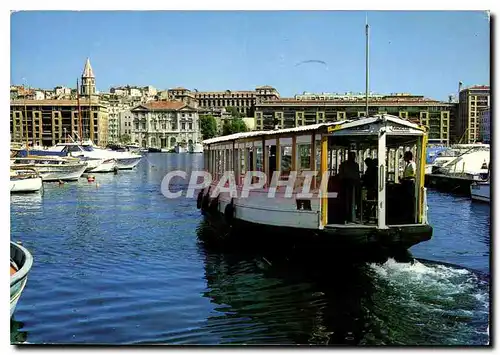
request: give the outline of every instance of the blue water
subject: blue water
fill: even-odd
[[[429,219],[434,228],[433,240],[411,248],[420,261],[414,265],[400,264],[390,260],[384,264],[347,265],[323,270],[308,270],[306,265],[276,263],[258,255],[213,250],[198,240],[205,226],[194,200],[166,199],[160,192],[160,183],[167,171],[195,169],[202,165],[202,156],[167,154],[148,154],[134,171],[97,175],[96,184],[83,180],[63,185],[45,184],[44,194],[11,195],[11,240],[22,242],[33,254],[35,262],[11,323],[11,342],[71,344],[308,344],[472,345],[488,343],[490,218],[489,205],[474,203],[468,199],[429,191]]]

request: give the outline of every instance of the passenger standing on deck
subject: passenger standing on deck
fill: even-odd
[[[345,216],[344,220],[348,222],[353,222],[355,202],[354,198],[356,195],[356,190],[358,187],[360,180],[359,164],[356,161],[356,152],[348,152],[348,159],[340,164],[339,169],[339,174],[341,186],[341,192],[344,199],[345,212]]]
[[[403,189],[403,198],[405,208],[404,212],[405,219],[405,223],[415,223],[415,188],[416,166],[415,162],[413,162],[413,155],[411,151],[406,151],[404,154],[405,168],[403,173],[403,177],[401,182]]]

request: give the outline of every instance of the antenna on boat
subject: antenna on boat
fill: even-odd
[[[368,17],[366,12],[365,32],[366,38],[366,49],[365,47],[366,53],[365,57],[366,59],[366,89],[365,93],[366,97],[366,108],[365,106],[366,117],[369,117],[369,87],[369,30]]]

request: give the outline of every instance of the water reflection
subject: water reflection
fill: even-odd
[[[309,260],[305,263],[291,264],[276,256],[225,252],[213,248],[210,242],[214,232],[207,226],[206,222],[202,222],[198,229],[198,236],[202,242],[205,258],[205,274],[208,290],[204,295],[217,305],[217,314],[207,318],[209,331],[218,333],[224,343],[266,344],[270,343],[289,344],[359,344],[369,326],[366,316],[374,286],[372,280],[364,270],[366,266],[358,265],[338,264],[332,261],[319,265],[317,261]]]
[[[11,344],[21,344],[27,342],[28,332],[24,331],[19,330],[24,327],[24,323],[16,321],[14,318],[11,318],[10,323],[10,338]]]
[[[391,259],[383,264],[368,263],[356,264],[344,261],[309,259],[289,261],[282,257],[220,248],[212,242],[215,232],[203,221],[197,231],[201,249],[205,257],[205,276],[208,290],[204,294],[215,306],[215,312],[208,319],[207,330],[220,337],[221,343],[270,344],[351,345],[427,345],[440,344],[459,345],[486,344],[488,340],[486,329],[488,322],[488,282],[468,270],[435,264],[426,265],[418,261],[414,265],[395,262]]]

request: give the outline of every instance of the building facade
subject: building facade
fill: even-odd
[[[480,138],[480,112],[490,107],[490,87],[483,85],[475,85],[461,90],[459,94],[459,101],[458,116],[456,126],[457,135],[461,143],[465,143],[469,144],[477,142]]]
[[[96,92],[95,77],[88,57],[82,74],[79,99],[37,99],[36,90],[17,90],[23,93],[24,98],[11,100],[10,107],[10,126],[11,140],[15,142],[23,142],[28,141],[31,145],[50,146],[66,141],[70,135],[73,139],[78,139],[81,121],[82,138],[92,140],[96,145],[105,146],[108,142],[108,109],[106,104],[100,100]],[[69,90],[64,90],[60,95],[67,94]]]
[[[13,100],[10,104],[10,126],[11,140],[14,142],[25,142],[27,139],[30,145],[51,146],[65,141],[70,135],[73,139],[77,139],[79,132],[79,111],[81,116],[83,138],[92,140],[96,145],[105,146],[108,142],[107,132],[108,116],[107,107],[97,100],[92,98],[92,101],[81,101],[79,106],[77,100]]]
[[[191,91],[182,87],[168,90],[168,99],[173,100],[180,100],[192,105],[195,100],[200,108],[208,111],[212,110],[216,111],[233,107],[237,109],[243,116],[254,116],[255,108],[256,104],[265,101],[279,99],[279,94],[277,90],[270,86],[259,86],[253,91],[235,91],[231,90],[219,91]],[[166,95],[162,93],[159,95]]]
[[[128,86],[122,87],[113,87],[110,89],[110,93],[104,93],[100,95],[102,100],[107,102],[109,109],[109,123],[108,127],[109,133],[109,141],[113,143],[117,143],[121,142],[122,132],[130,137],[130,127],[125,128],[125,124],[121,122],[122,112],[126,112],[130,113],[130,109],[139,105],[153,100],[156,94],[156,89],[151,86],[142,87]],[[125,133],[126,130],[129,133]]]
[[[139,105],[131,110],[133,116],[131,141],[139,144],[143,147],[149,147],[170,149],[175,148],[177,144],[188,145],[200,142],[201,136],[199,122],[198,110],[182,101],[152,101],[147,103]]]
[[[256,105],[255,116],[255,130],[267,130],[277,128],[290,128],[298,126],[323,122],[329,122],[347,119],[355,119],[366,115],[365,110],[365,99],[356,95],[348,95],[342,94],[337,97],[329,95],[318,94],[315,96],[309,95],[303,99],[293,98],[264,101]],[[397,116],[427,126],[429,130],[429,143],[450,144],[450,123],[454,118],[454,104],[434,100],[410,94],[392,94],[394,95],[369,96],[369,115],[385,113]]]
[[[131,142],[134,117],[133,113],[129,110],[127,110],[119,113],[120,130],[120,141],[122,141],[124,137],[129,137]]]
[[[479,124],[480,126],[480,141],[484,143],[490,144],[491,142],[491,129],[490,125],[491,121],[491,112],[490,108],[488,108],[480,112]]]

